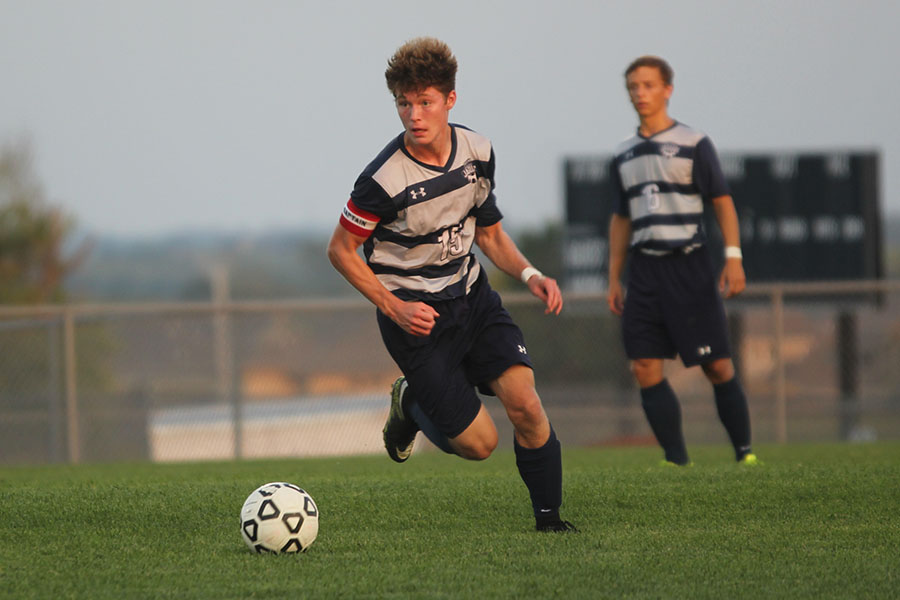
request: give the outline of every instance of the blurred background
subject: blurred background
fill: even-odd
[[[380,342],[372,309],[327,263],[324,246],[359,172],[401,128],[382,78],[387,58],[406,39],[428,34],[446,40],[461,63],[453,119],[491,137],[497,154],[497,193],[505,225],[534,264],[560,280],[568,296],[564,315],[549,319],[513,279],[492,271],[491,278],[525,333],[546,408],[564,444],[653,444],[621,348],[618,323],[605,309],[605,228],[610,204],[604,165],[613,147],[637,126],[623,86],[623,68],[639,54],[660,54],[676,69],[671,115],[708,133],[719,149],[740,213],[749,291],[728,306],[737,363],[749,395],[757,442],[900,439],[900,121],[891,103],[900,93],[900,79],[892,75],[900,10],[896,2],[641,2],[459,2],[439,7],[410,2],[285,2],[0,0],[0,395],[0,462],[9,464],[119,460],[186,460],[379,452],[390,384],[399,374]],[[703,375],[672,362],[666,372],[682,399],[688,443],[727,444]],[[503,445],[512,442],[500,404],[485,399],[500,424]]]

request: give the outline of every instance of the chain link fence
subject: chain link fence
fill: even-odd
[[[361,454],[382,452],[381,429],[387,413],[389,386],[399,373],[381,343],[372,307],[362,299],[325,301],[82,305],[0,308],[0,464],[118,461],[187,461],[241,458]],[[751,286],[739,301],[727,302],[737,365],[749,398],[755,442],[900,439],[900,282],[844,282]],[[609,314],[602,295],[570,294],[562,316],[545,316],[540,303],[526,294],[504,294],[504,302],[525,333],[541,397],[561,440],[567,445],[654,444],[622,351],[618,319]],[[717,418],[711,389],[699,369],[686,369],[672,360],[665,371],[681,400],[687,443],[728,443]],[[484,398],[501,431],[501,446],[511,446],[513,436],[501,404],[494,398]]]

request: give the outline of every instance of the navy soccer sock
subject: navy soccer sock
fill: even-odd
[[[411,402],[404,402],[404,409],[408,416],[412,418],[426,437],[436,446],[446,453],[455,454],[455,452],[450,445],[449,440],[433,423],[426,415],[417,402],[413,401]]]
[[[529,492],[536,520],[538,525],[560,520],[559,511],[562,501],[562,479],[561,446],[551,425],[550,436],[548,440],[542,447],[533,449],[526,448],[520,445],[514,435],[514,448],[517,468]]]
[[[643,410],[657,440],[664,451],[666,460],[679,465],[686,465],[689,461],[682,430],[681,413],[679,402],[667,379],[663,379],[660,383],[640,390]]]
[[[713,385],[715,400],[719,417],[727,432],[735,451],[736,460],[740,460],[747,454],[751,453],[751,433],[749,412],[746,397],[739,380],[735,377],[727,382]]]

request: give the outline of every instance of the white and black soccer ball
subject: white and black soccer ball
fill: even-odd
[[[311,496],[301,488],[293,484],[284,482],[271,482],[257,488],[248,496],[241,510],[241,535],[249,547],[257,553],[269,552],[274,553],[305,552],[316,539],[318,531],[318,509]]]

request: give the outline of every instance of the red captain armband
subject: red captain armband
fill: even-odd
[[[349,199],[342,212],[340,219],[340,224],[349,232],[359,237],[368,238],[372,233],[380,220],[378,216],[360,209]]]

